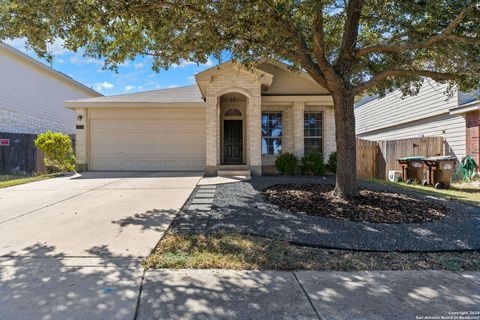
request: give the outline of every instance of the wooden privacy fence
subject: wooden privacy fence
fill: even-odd
[[[366,178],[387,179],[389,170],[402,170],[396,159],[409,156],[423,156],[427,157],[445,155],[445,150],[443,137],[424,137],[422,138],[414,138],[394,140],[385,140],[373,141],[357,139],[357,176],[360,178]]]
[[[0,174],[31,174],[46,171],[43,160],[43,155],[35,146],[34,141],[38,134],[7,133],[0,133],[0,139],[9,139],[11,145],[7,146],[0,146]],[[74,135],[70,135],[72,142],[73,148],[75,148],[75,139]]]

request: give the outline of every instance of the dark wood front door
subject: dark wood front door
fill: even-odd
[[[243,163],[243,128],[242,120],[224,120],[224,163]]]

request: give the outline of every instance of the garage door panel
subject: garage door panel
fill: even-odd
[[[205,166],[205,114],[203,109],[172,109],[158,108],[154,111],[147,109],[144,119],[138,116],[147,108],[143,109],[127,110],[111,109],[110,118],[107,118],[108,113],[104,110],[99,111],[95,110],[90,111],[90,157],[89,166],[91,170],[162,170],[171,171],[194,170],[203,170]]]

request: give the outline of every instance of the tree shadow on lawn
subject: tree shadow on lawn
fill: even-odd
[[[442,221],[426,223],[392,224],[345,221],[317,216],[302,214],[293,214],[265,201],[261,192],[267,186],[288,181],[298,181],[298,177],[276,177],[272,179],[261,177],[250,180],[252,181],[229,185],[223,185],[218,188],[213,207],[213,212],[208,225],[208,232],[235,232],[262,236],[280,240],[286,240],[296,244],[315,246],[329,248],[376,251],[431,251],[480,249],[480,220],[476,218],[475,208],[470,206],[464,206],[468,212],[454,212]],[[301,177],[302,181],[319,181],[319,183],[329,183],[322,179],[309,177]]]
[[[137,300],[142,272],[137,263],[126,259],[112,258],[107,246],[93,247],[88,253],[98,262],[90,262],[61,254],[52,257],[55,247],[38,244],[24,249],[28,256],[16,256],[14,252],[0,258],[0,319],[133,319]],[[292,319],[317,319],[315,314],[292,272],[229,271],[222,273],[212,270],[152,270],[146,272],[139,311],[138,319],[205,319],[214,318],[247,319],[287,318]],[[397,314],[399,304],[411,313],[426,312],[437,307],[450,308],[454,311],[470,310],[480,303],[480,295],[471,293],[479,289],[473,282],[458,284],[459,276],[452,273],[448,285],[438,279],[430,270],[421,277],[407,283],[403,279],[393,281],[383,272],[374,276],[370,273],[322,273],[326,278],[321,278],[318,273],[296,272],[296,276],[303,285],[320,313],[343,312],[345,316],[363,314],[368,317],[376,315],[378,311],[369,307],[381,305],[385,314]]]

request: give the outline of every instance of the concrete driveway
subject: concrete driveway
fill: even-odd
[[[137,297],[143,271],[140,265],[141,259],[149,254],[186,200],[201,177],[202,173],[112,173],[90,173],[41,181],[0,190],[0,319],[7,319],[133,319]]]

